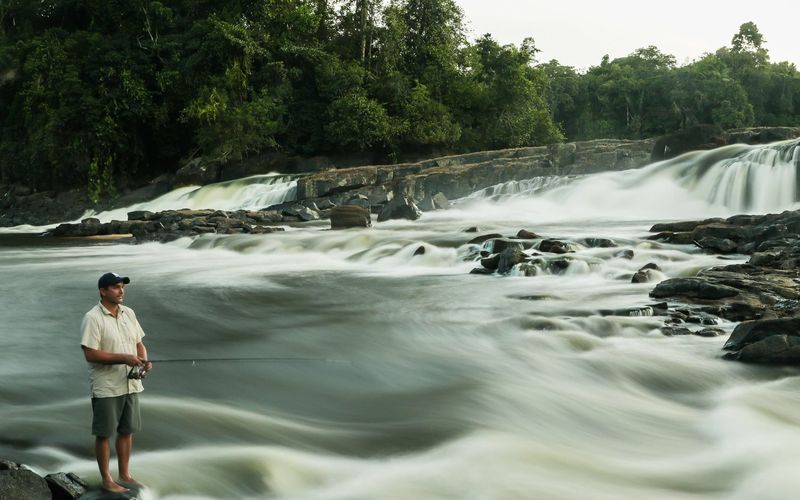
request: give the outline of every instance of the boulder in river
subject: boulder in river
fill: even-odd
[[[366,208],[356,205],[345,205],[332,208],[330,213],[331,229],[343,229],[357,227],[371,227],[371,220],[370,211]]]
[[[417,220],[422,216],[421,212],[412,199],[406,196],[400,195],[395,197],[389,202],[388,202],[380,212],[378,216],[378,222],[382,222],[393,219],[400,219]]]
[[[5,460],[0,460],[0,499],[17,500],[51,500],[52,494],[47,481],[23,465],[13,462]]]

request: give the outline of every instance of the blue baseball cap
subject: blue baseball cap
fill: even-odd
[[[130,278],[121,276],[115,273],[110,272],[102,275],[98,281],[98,288],[106,288],[114,285],[121,282],[121,283],[128,284],[130,283]]]

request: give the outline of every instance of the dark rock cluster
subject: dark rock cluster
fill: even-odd
[[[42,477],[32,471],[24,465],[11,461],[0,459],[0,499],[18,500],[74,500],[79,498],[87,492],[89,486],[83,479],[72,473],[55,473]]]
[[[62,224],[53,229],[49,234],[55,237],[83,237],[117,235],[131,235],[139,242],[153,241],[168,242],[182,237],[195,236],[206,233],[225,234],[261,234],[284,230],[283,228],[269,226],[269,224],[284,222],[289,218],[294,221],[301,220],[302,213],[285,216],[278,212],[262,211],[242,211],[230,212],[215,210],[172,210],[155,213],[142,211],[128,213],[128,221],[112,221],[104,224],[95,218],[87,218],[76,224]]]
[[[693,310],[735,321],[744,321],[734,331],[724,349],[732,351],[725,358],[751,362],[786,364],[800,362],[800,341],[799,337],[800,317],[800,211],[785,211],[778,214],[756,215],[739,215],[724,219],[712,219],[656,225],[650,230],[657,233],[654,239],[676,243],[692,243],[711,252],[751,255],[748,262],[707,269],[690,278],[674,278],[659,283],[651,292],[652,298],[671,299],[690,305]]]

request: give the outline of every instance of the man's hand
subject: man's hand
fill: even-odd
[[[141,365],[143,361],[138,356],[134,355],[125,355],[124,362],[127,365],[133,367]]]

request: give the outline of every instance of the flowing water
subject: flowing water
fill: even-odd
[[[144,430],[135,437],[132,471],[147,486],[143,499],[584,499],[792,499],[800,486],[800,379],[796,370],[754,367],[720,360],[723,338],[665,337],[658,330],[663,318],[646,315],[652,284],[630,284],[631,274],[648,262],[658,263],[665,277],[690,276],[705,268],[746,259],[703,254],[693,247],[647,241],[653,222],[797,208],[798,141],[760,147],[736,146],[685,156],[637,170],[566,179],[539,179],[499,185],[458,201],[450,210],[425,213],[419,221],[388,221],[369,228],[330,232],[325,221],[288,228],[283,234],[215,236],[138,245],[53,240],[23,233],[36,228],[17,228],[0,234],[0,457],[27,463],[38,472],[72,471],[97,483],[92,444],[86,368],[79,346],[80,318],[96,302],[95,279],[108,269],[131,276],[125,303],[135,309],[147,334],[145,342],[153,359],[247,358],[270,357],[290,359],[156,363],[142,394]],[[468,227],[511,235],[522,229],[575,242],[568,269],[556,274],[547,265],[534,277],[470,275],[480,247],[468,244]],[[266,185],[278,201],[292,198],[293,180],[252,178],[221,185],[187,189],[130,209],[259,207]],[[616,248],[590,248],[585,238],[611,238]],[[603,311],[635,308],[646,313],[635,316],[610,315]],[[621,248],[634,251],[632,260],[619,255]]]

